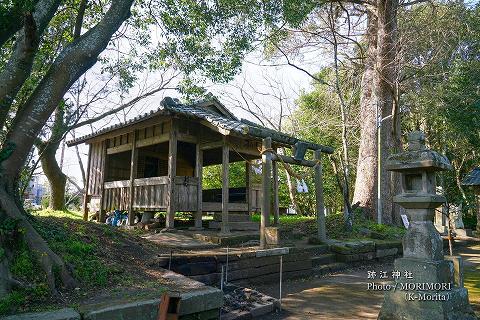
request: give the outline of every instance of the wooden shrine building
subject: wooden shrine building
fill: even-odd
[[[129,225],[134,223],[134,211],[166,211],[166,228],[173,228],[175,211],[195,212],[195,227],[202,228],[202,212],[222,212],[221,232],[229,233],[228,212],[249,212],[262,210],[262,216],[271,212],[271,193],[273,189],[273,212],[278,214],[278,181],[277,177],[278,161],[315,167],[317,179],[317,210],[323,214],[323,200],[321,178],[321,153],[333,153],[332,148],[301,140],[236,117],[216,99],[185,105],[167,96],[162,102],[159,109],[134,118],[129,121],[104,128],[94,133],[67,142],[68,147],[83,143],[89,144],[86,190],[84,201],[84,219],[88,217],[88,210],[99,210],[99,221],[105,221],[105,212],[116,209],[129,211]],[[202,167],[216,164],[222,164],[222,188],[217,193],[202,189]],[[240,161],[246,162],[246,185],[243,191],[229,189],[228,172],[230,163]],[[253,188],[250,181],[250,160],[263,158],[263,188]],[[273,151],[281,147],[294,148],[295,157],[280,155]],[[316,161],[303,159],[307,150],[314,150]],[[269,223],[262,220],[262,226]],[[270,178],[273,170],[274,179]]]

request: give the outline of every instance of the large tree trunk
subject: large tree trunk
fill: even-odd
[[[375,73],[375,69],[377,45],[377,34],[378,28],[376,16],[369,11],[367,21],[367,31],[366,38],[368,47],[366,52],[365,69],[362,77],[361,84],[360,113],[360,136],[359,153],[357,165],[357,172],[353,199],[353,203],[360,203],[360,207],[364,208],[369,216],[373,217],[375,212],[376,198],[375,194],[376,187],[377,150],[376,135],[376,102],[373,96],[373,82]]]
[[[394,113],[395,116],[382,122],[381,141],[381,162],[384,163],[390,154],[400,149],[400,118],[398,112],[398,102],[396,100],[397,64],[396,58],[397,50],[397,16],[398,0],[378,0],[376,7],[376,16],[372,13],[368,12],[367,37],[368,47],[364,74],[362,80],[361,105],[360,118],[362,118],[360,135],[361,133],[354,198],[353,203],[359,202],[362,207],[366,208],[370,216],[375,216],[377,176],[377,126],[376,111],[378,106],[379,115],[382,119]],[[398,187],[398,176],[386,171],[384,166],[382,166],[380,183],[381,187],[382,207],[382,220],[385,224],[398,221],[397,208],[393,206],[392,198]]]
[[[41,161],[42,169],[46,176],[48,180],[50,188],[50,195],[49,208],[56,210],[65,210],[65,192],[67,177],[62,171],[56,160],[56,152],[60,143],[56,142],[58,143],[48,144],[43,150],[41,156]]]
[[[397,108],[396,102],[397,64],[397,40],[398,36],[397,23],[397,18],[398,0],[377,0],[377,20],[378,26],[376,70],[374,80],[374,86],[376,102],[381,112],[382,119],[397,112],[393,117],[382,122],[381,139],[382,149],[381,158],[381,163],[385,164],[389,155],[399,151],[400,147],[400,131],[399,127],[400,119]],[[398,207],[393,205],[393,196],[397,192],[399,182],[398,175],[385,170],[385,165],[381,166],[381,174],[382,218],[383,223],[390,224],[398,220]]]
[[[56,11],[61,1],[59,0],[41,0],[36,4],[34,12],[25,15],[24,27],[18,32],[13,51],[6,66],[0,73],[0,129],[2,129],[11,106],[12,102],[16,96],[23,84],[29,76],[31,72],[35,55],[38,49],[40,38]]]
[[[61,258],[56,255],[28,221],[18,201],[18,181],[19,175],[36,138],[70,86],[95,63],[99,54],[105,49],[114,33],[128,17],[133,0],[118,0],[113,2],[102,20],[94,27],[74,41],[62,51],[47,73],[37,86],[29,98],[17,113],[0,152],[0,182],[0,206],[8,216],[19,221],[19,225],[24,231],[25,240],[30,250],[37,258],[47,275],[50,288],[55,292],[56,287],[54,270],[58,270],[62,282],[68,286],[74,282]]]

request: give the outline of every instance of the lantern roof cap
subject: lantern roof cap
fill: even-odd
[[[451,170],[451,165],[447,157],[431,150],[428,150],[425,145],[425,136],[423,132],[419,131],[413,131],[408,134],[408,146],[406,151],[399,153],[390,155],[387,160],[386,165],[386,169],[390,171],[396,171],[400,172],[405,171],[432,171]]]

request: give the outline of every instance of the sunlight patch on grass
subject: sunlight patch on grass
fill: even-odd
[[[469,299],[472,304],[476,305],[476,312],[480,311],[480,268],[466,268],[464,272],[464,286],[468,289]]]
[[[310,216],[290,215],[280,215],[280,223],[285,225],[292,224],[300,223],[310,221],[314,221],[316,217]],[[258,214],[253,214],[252,217],[252,221],[256,221],[256,222],[260,221],[262,215]],[[270,219],[273,223],[273,216],[271,216]]]
[[[63,210],[64,211],[59,210],[43,209],[44,210],[39,210],[33,211],[30,213],[34,216],[39,217],[50,217],[67,218],[78,219],[82,219],[83,217],[82,213],[77,211],[73,211]]]

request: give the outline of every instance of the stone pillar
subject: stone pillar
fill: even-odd
[[[403,257],[395,260],[393,269],[401,273],[394,286],[399,289],[385,292],[384,301],[378,319],[385,320],[412,320],[416,319],[429,320],[455,320],[477,319],[468,301],[468,291],[460,284],[464,281],[458,278],[462,276],[460,262],[455,265],[452,259],[444,259],[442,239],[433,224],[436,208],[442,205],[446,199],[435,192],[436,180],[435,171],[451,169],[451,165],[446,157],[425,148],[425,138],[422,132],[416,131],[409,134],[408,139],[409,143],[407,151],[391,155],[388,159],[386,165],[387,170],[399,172],[401,176],[401,193],[394,197],[394,202],[405,208],[410,220],[410,226],[403,240]],[[440,284],[428,290],[421,290],[415,284]]]
[[[448,231],[446,222],[446,218],[445,213],[446,210],[445,206],[442,206],[441,209],[437,209],[435,213],[435,215],[434,224],[437,230],[440,234],[446,234]]]

